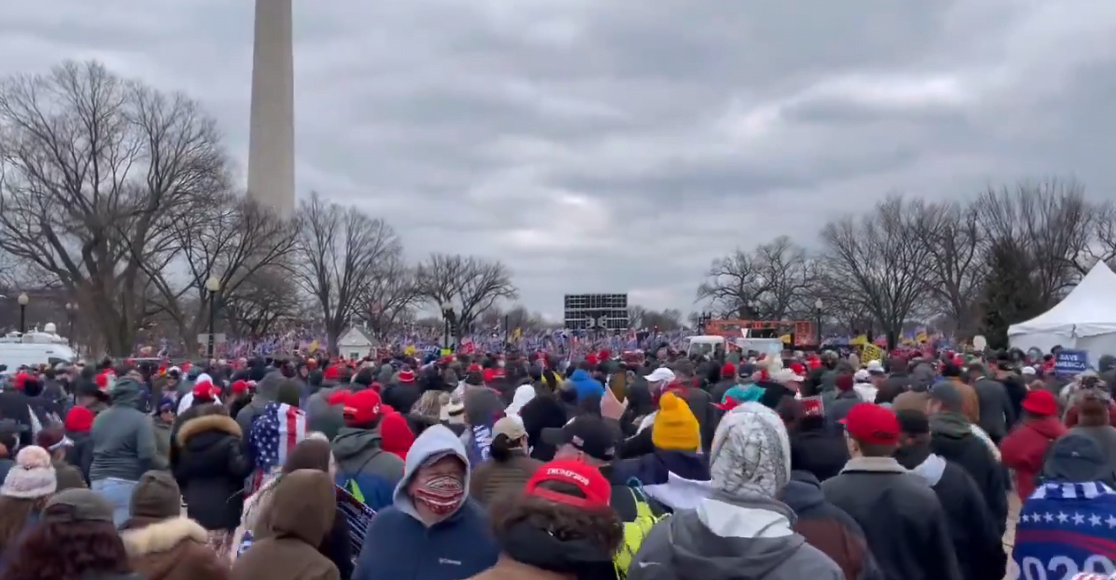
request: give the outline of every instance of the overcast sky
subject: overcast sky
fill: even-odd
[[[944,198],[966,196],[988,185],[1048,174],[1076,175],[1097,195],[1113,196],[1116,128],[1116,2],[1048,0],[819,1],[787,0],[295,0],[297,182],[300,196],[312,190],[387,218],[401,233],[412,258],[434,251],[472,253],[507,262],[529,308],[560,316],[562,293],[628,291],[635,304],[692,309],[694,290],[710,260],[738,245],[750,247],[784,233],[813,246],[819,225],[832,216],[866,207],[894,189]],[[98,59],[120,74],[141,79],[160,89],[183,91],[200,100],[218,119],[239,162],[247,160],[253,6],[249,0],[52,0],[45,2],[5,2],[0,17],[0,74],[43,71],[63,59]]]

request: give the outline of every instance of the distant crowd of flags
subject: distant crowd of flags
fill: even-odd
[[[462,336],[457,342],[457,347],[490,352],[504,349],[505,341],[523,351],[545,351],[564,355],[591,352],[604,348],[617,352],[628,350],[654,350],[665,346],[677,349],[683,348],[685,339],[698,333],[691,330],[660,331],[653,329],[633,329],[621,334],[562,329],[527,331],[517,328],[506,334],[502,331]],[[233,339],[218,347],[218,357],[231,358],[312,352],[329,349],[329,341],[320,329],[301,327],[284,333],[255,338]],[[390,349],[429,353],[439,352],[447,346],[441,333],[418,330],[378,338],[381,346]],[[905,334],[900,339],[903,344],[912,345],[924,344],[937,347],[950,343],[949,338],[920,326]],[[822,347],[871,343],[884,348],[887,344],[886,335],[878,335],[871,339],[866,335],[831,335],[823,338]],[[163,337],[157,347],[137,345],[137,353],[159,357],[183,356],[185,349]]]

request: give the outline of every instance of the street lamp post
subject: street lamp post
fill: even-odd
[[[450,338],[452,321],[455,314],[452,305],[447,302],[441,304],[441,310],[443,318],[444,328],[443,342],[444,348],[450,348]]]
[[[816,335],[817,345],[820,349],[822,342],[823,331],[822,326],[822,313],[824,305],[823,301],[819,298],[814,302],[816,321],[815,319],[816,327]]]
[[[28,295],[24,292],[19,295],[17,299],[20,311],[19,326],[21,335],[26,333],[26,309],[30,299]]]
[[[208,295],[209,321],[207,343],[207,358],[211,360],[215,359],[215,334],[216,312],[216,296],[220,289],[221,284],[218,278],[211,276],[207,280],[205,285]]]
[[[67,335],[68,345],[72,347],[74,343],[73,337],[74,329],[74,322],[78,309],[78,303],[66,303],[65,307],[67,314],[68,328]]]

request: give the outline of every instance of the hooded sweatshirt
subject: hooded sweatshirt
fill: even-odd
[[[133,379],[126,377],[117,380],[112,390],[112,405],[96,417],[91,431],[92,451],[93,456],[89,475],[91,481],[113,478],[129,481],[138,481],[141,475],[155,465],[157,457],[154,429],[149,417],[141,410],[145,406],[143,389],[139,383]]]
[[[274,509],[270,510],[266,528],[261,538],[255,540],[251,548],[235,561],[230,574],[231,580],[255,580],[261,578],[272,580],[341,580],[336,565],[318,551],[318,546],[332,526],[335,515],[335,489],[327,474],[316,470],[297,470],[283,477],[276,486],[271,499]]]
[[[793,530],[795,514],[785,504],[771,498],[789,481],[791,447],[779,415],[757,403],[745,403],[725,416],[718,427],[710,455],[713,495],[699,501],[695,509],[676,511],[673,516],[656,524],[644,540],[627,573],[628,580],[788,580],[806,578],[813,580],[845,580],[845,575],[835,562],[805,541],[804,537]]]
[[[845,580],[843,572],[830,558],[809,544],[792,529],[794,513],[782,503],[758,499],[736,500],[720,495],[704,500],[695,509],[682,511],[656,525],[644,540],[627,575],[628,580],[787,580]]]
[[[604,395],[604,387],[601,382],[595,379],[586,371],[582,369],[577,369],[571,374],[570,379],[573,388],[577,394],[578,400],[582,400],[588,397],[595,396],[599,397]]]
[[[462,580],[473,576],[495,564],[500,550],[491,535],[487,515],[480,506],[468,498],[469,469],[466,452],[459,438],[445,426],[435,424],[418,437],[408,453],[404,475],[394,491],[393,505],[379,512],[368,528],[352,580]],[[464,476],[465,498],[456,511],[441,521],[429,527],[421,520],[408,491],[408,484],[422,465],[432,458],[447,455],[456,456],[466,467]]]
[[[394,491],[404,473],[404,461],[397,456],[384,450],[382,444],[382,437],[378,429],[362,429],[344,426],[330,445],[337,462],[337,484],[343,487],[372,509],[378,511],[391,505]]]
[[[243,433],[250,433],[252,425],[255,419],[262,415],[267,403],[275,401],[278,396],[278,389],[285,377],[278,371],[271,371],[257,384],[257,391],[251,402],[240,410],[235,418]]]

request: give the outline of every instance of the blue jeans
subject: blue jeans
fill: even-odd
[[[115,527],[120,528],[129,517],[129,508],[131,496],[137,482],[113,478],[108,478],[100,480],[96,480],[91,483],[92,490],[98,493],[113,505],[113,516]]]

